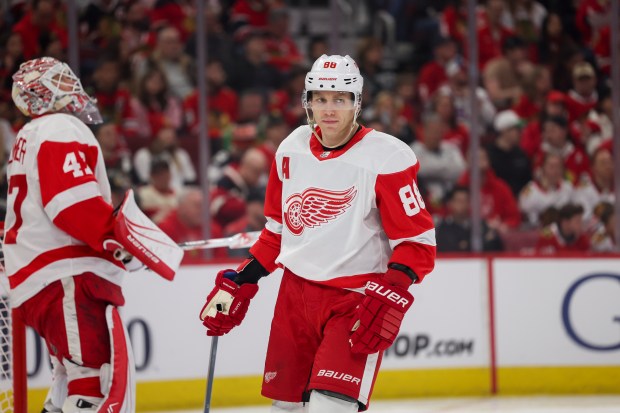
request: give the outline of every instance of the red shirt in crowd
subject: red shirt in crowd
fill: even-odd
[[[590,242],[589,237],[584,234],[580,235],[577,239],[569,243],[561,235],[558,227],[556,224],[552,224],[541,231],[536,247],[537,252],[545,254],[552,254],[560,252],[582,252],[590,250]]]
[[[447,81],[447,76],[444,67],[436,61],[433,60],[422,67],[418,77],[418,92],[421,99],[425,100],[430,98],[439,88],[443,84]]]
[[[158,225],[162,231],[172,238],[177,243],[189,241],[195,241],[204,239],[203,227],[188,227],[183,221],[179,219],[177,211],[175,209],[163,219]],[[211,226],[211,238],[218,238],[223,237],[223,231],[220,225],[212,221]],[[227,252],[226,248],[218,248],[213,250],[215,258],[223,258],[227,256]],[[185,256],[195,258],[200,256],[199,250],[193,251],[186,251]]]
[[[519,226],[521,222],[521,215],[515,198],[508,184],[496,176],[492,170],[488,170],[482,175],[481,190],[481,215],[487,222],[497,220],[504,224],[510,228],[515,228]],[[469,172],[465,172],[459,181],[459,185],[469,186],[470,182]]]
[[[42,32],[42,31],[38,26],[33,23],[32,18],[33,20],[32,12],[27,12],[22,18],[22,19],[13,26],[13,32],[19,34],[21,38],[23,46],[23,57],[27,60],[34,58],[43,54],[45,50],[41,50],[39,42]],[[68,43],[68,36],[66,30],[53,21],[45,32],[60,41],[64,50],[66,50]]]
[[[227,116],[230,122],[236,122],[238,113],[238,96],[236,92],[230,88],[226,87],[222,87],[208,97],[208,111],[216,111]],[[183,108],[186,122],[189,128],[192,133],[198,133],[199,115],[199,98],[198,89],[196,91],[187,96],[183,103]]]

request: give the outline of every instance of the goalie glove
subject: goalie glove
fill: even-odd
[[[103,242],[104,249],[113,253],[115,258],[124,262],[130,257],[134,257],[151,270],[167,280],[173,280],[183,257],[183,250],[166,234],[141,211],[137,205],[132,190],[128,190],[115,218],[114,239],[108,239]]]
[[[351,330],[352,332],[350,339],[352,353],[371,354],[386,350],[393,343],[397,336],[405,314],[415,299],[405,288],[413,282],[409,275],[397,269],[390,268],[379,280],[368,282],[365,289],[365,297],[359,306],[357,316]]]
[[[214,288],[208,296],[207,300],[200,313],[200,318],[207,329],[207,335],[212,336],[220,336],[226,334],[235,327],[240,325],[246,314],[249,307],[250,301],[256,294],[258,290],[258,285],[254,283],[246,283],[239,286],[234,280],[240,274],[236,271],[231,269],[227,269],[219,272],[217,275]]]

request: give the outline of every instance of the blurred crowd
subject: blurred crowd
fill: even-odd
[[[466,0],[420,1],[360,0],[372,17],[378,10],[393,15],[398,43],[411,46],[407,55],[400,56],[396,65],[385,65],[385,42],[366,31],[359,32],[359,44],[346,52],[356,60],[364,77],[362,124],[393,135],[412,146],[421,164],[419,182],[428,208],[436,219],[438,252],[470,252],[469,129],[476,122],[482,134],[478,155],[482,181],[483,246],[485,251],[536,251],[543,253],[579,251],[605,252],[614,250],[614,209],[610,75],[610,0],[479,0],[476,12],[479,53],[477,63],[468,59]],[[199,117],[207,117],[210,157],[207,178],[211,187],[209,202],[211,235],[217,237],[261,229],[266,221],[262,214],[266,179],[278,145],[294,128],[307,122],[300,100],[306,72],[317,56],[330,53],[328,34],[299,34],[291,29],[291,11],[300,4],[279,0],[207,0],[205,8],[207,63],[203,70],[196,67],[196,5],[194,0],[78,0],[80,78],[85,89],[96,98],[105,122],[92,129],[102,149],[116,203],[129,187],[135,189],[142,207],[176,242],[203,239],[202,192],[199,186]],[[11,103],[11,76],[23,61],[46,54],[67,62],[68,42],[66,2],[58,0],[12,0],[0,7],[0,161],[5,163],[17,130],[27,121]],[[204,76],[208,95],[207,113],[199,113],[197,76]],[[469,64],[479,65],[481,83],[472,91],[467,74]],[[478,102],[475,120],[469,102],[472,94]],[[221,250],[216,257],[240,253]],[[6,198],[6,181],[0,192]]]

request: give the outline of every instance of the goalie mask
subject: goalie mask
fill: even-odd
[[[102,119],[96,105],[96,101],[87,94],[83,89],[80,81],[67,64],[50,57],[42,57],[22,63],[19,69],[13,76],[12,98],[16,105],[25,116],[34,117],[49,113],[62,112],[75,115],[84,122],[88,124],[102,123]]]
[[[323,109],[325,108],[316,106],[324,104],[321,102],[313,102],[312,97],[312,91],[334,91],[352,94],[352,99],[342,99],[342,104],[339,106],[337,102],[331,105],[329,109],[338,110],[355,110],[352,126],[356,124],[356,118],[360,115],[363,83],[363,78],[355,61],[350,56],[330,55],[321,55],[314,63],[311,69],[307,74],[305,80],[305,86],[302,96],[302,106],[306,111],[309,124],[314,132],[315,121],[312,113],[312,109]]]

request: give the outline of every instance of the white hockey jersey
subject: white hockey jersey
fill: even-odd
[[[416,176],[419,164],[411,148],[392,136],[362,127],[342,149],[325,150],[307,126],[301,126],[291,133],[279,147],[271,171],[266,195],[265,210],[267,222],[259,240],[250,251],[269,271],[273,271],[277,263],[304,278],[349,288],[361,287],[365,275],[385,272],[390,261],[409,266],[421,279],[434,267],[435,251],[435,236],[433,222],[417,187]]]
[[[106,252],[100,252],[59,228],[53,221],[66,209],[96,197],[103,197],[104,202],[111,203],[110,189],[100,148],[93,134],[84,123],[71,115],[61,114],[50,114],[33,120],[24,126],[18,134],[8,162],[7,172],[9,184],[5,225],[4,247],[6,273],[9,277],[11,305],[17,307],[52,282],[61,278],[88,272],[94,273],[116,284],[120,284],[125,273],[123,265]],[[81,216],[74,216],[75,221],[87,231],[92,230],[94,224]]]

